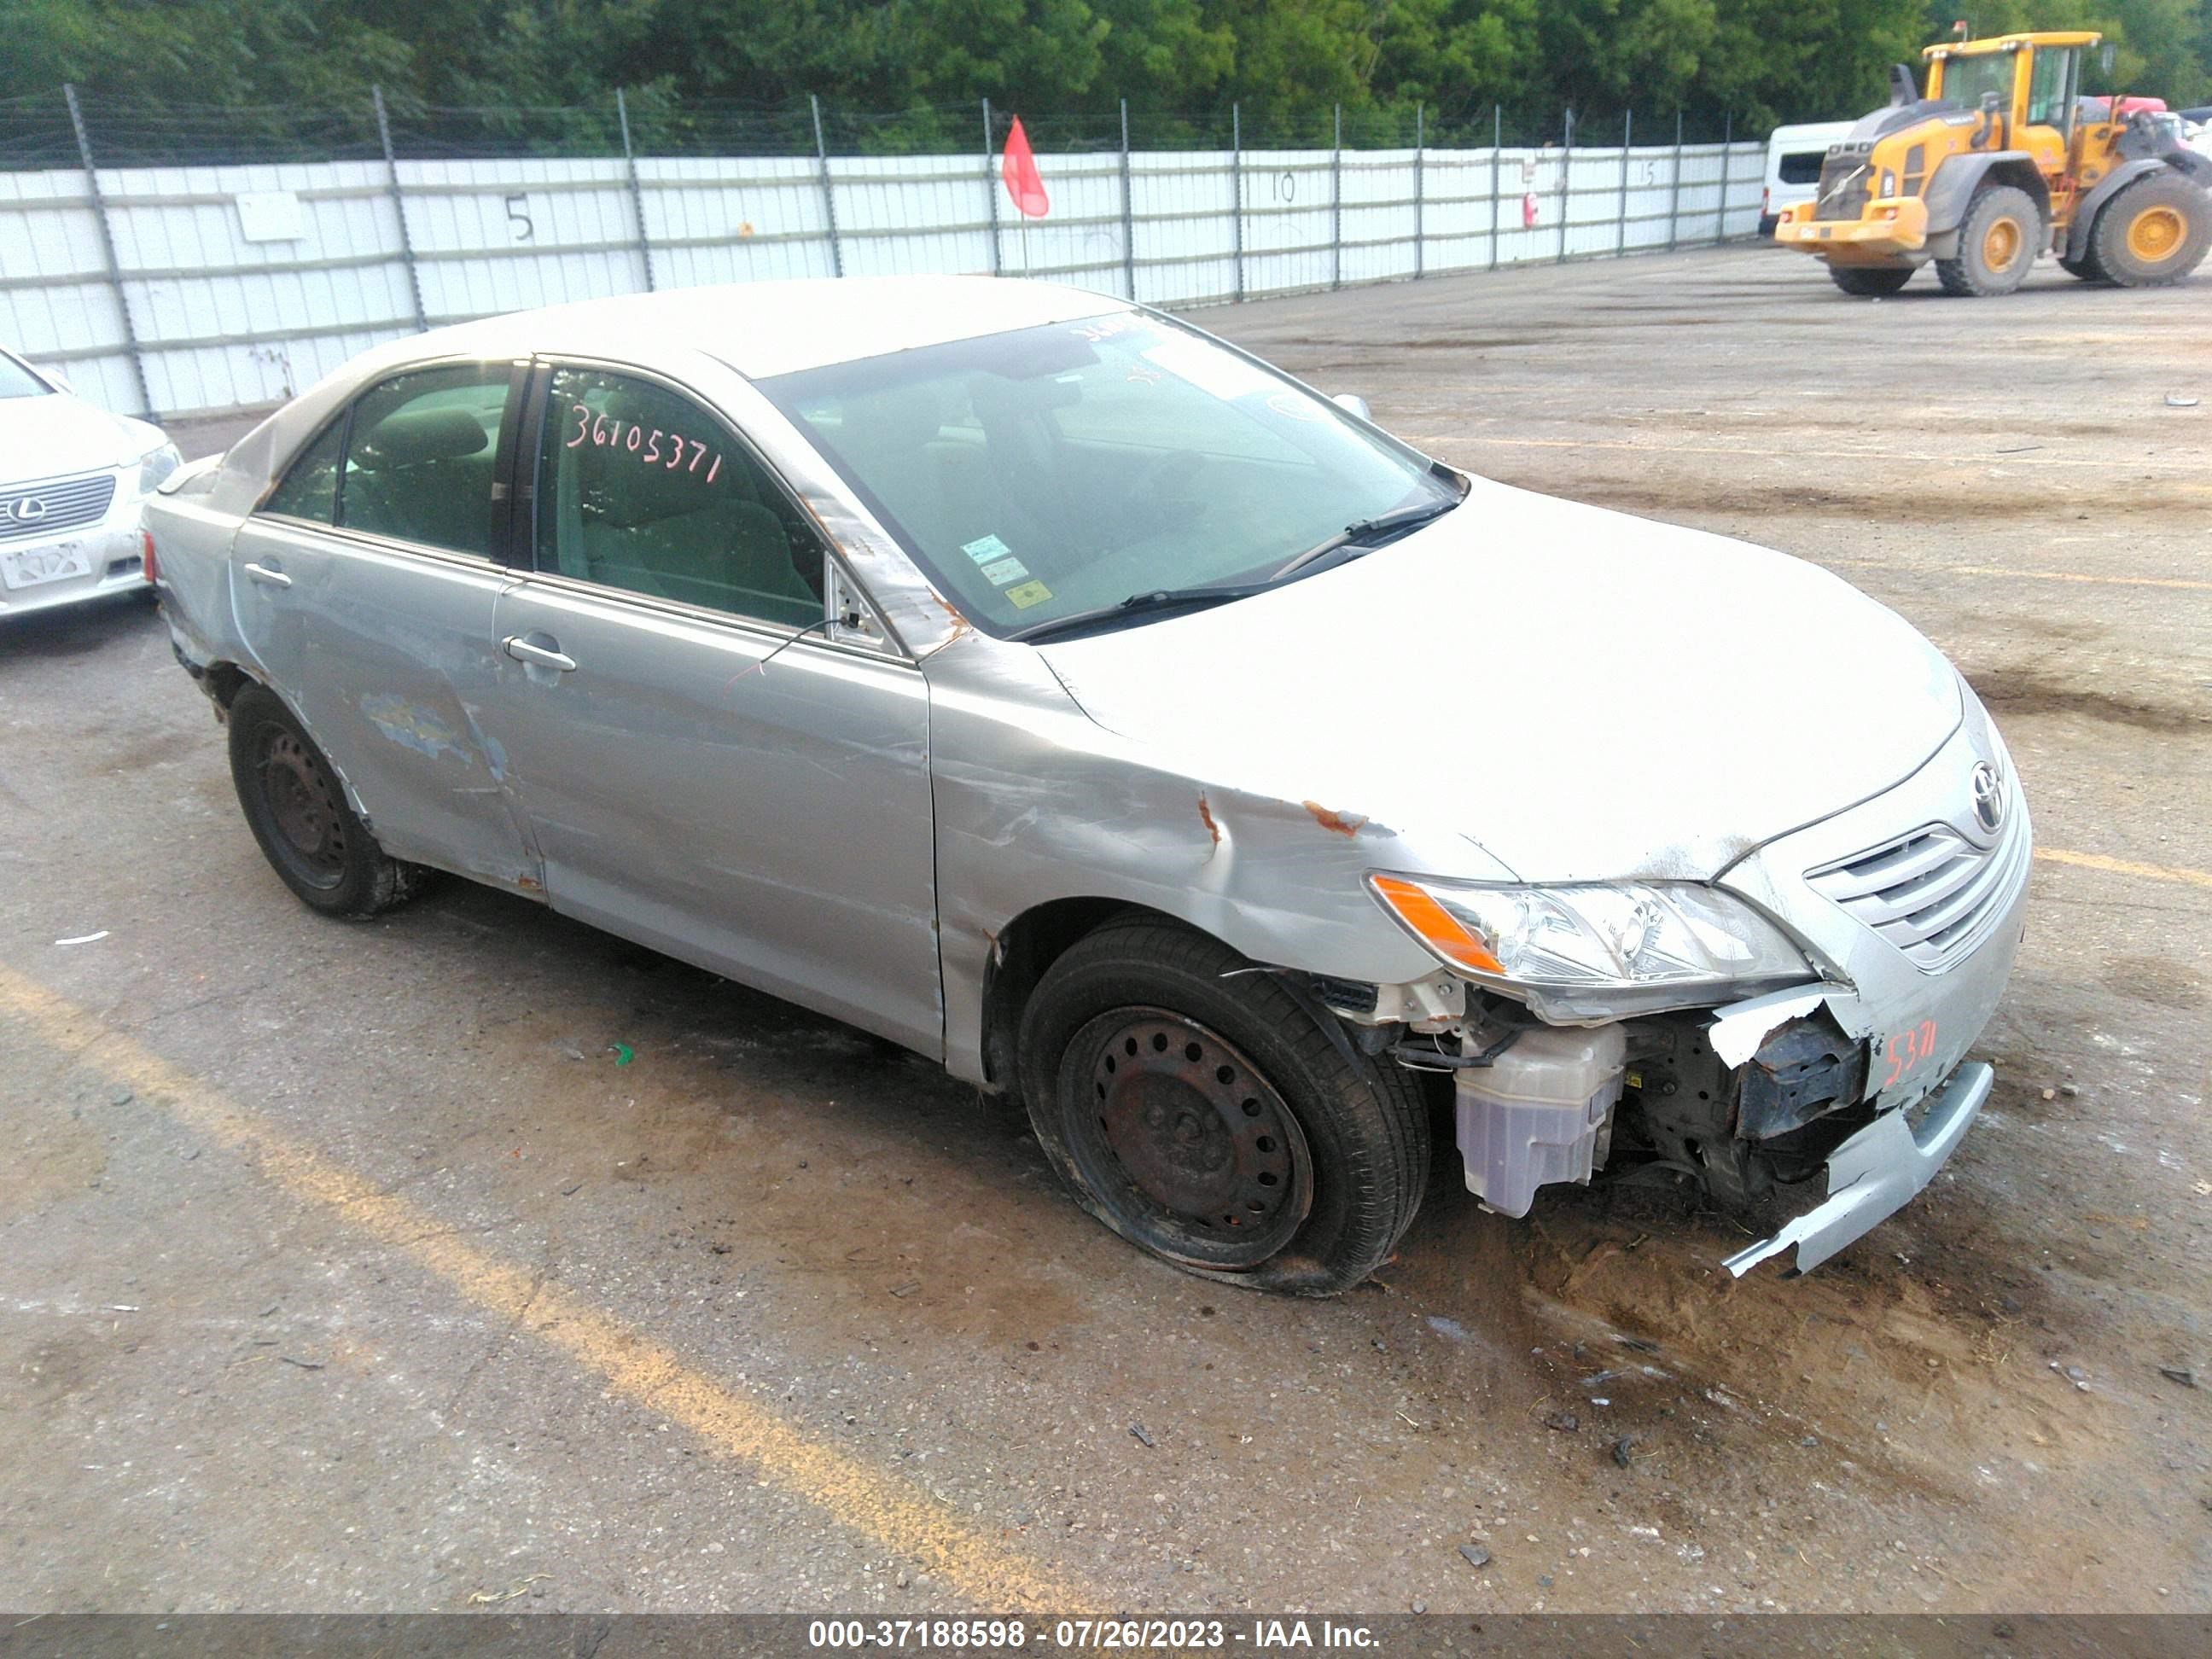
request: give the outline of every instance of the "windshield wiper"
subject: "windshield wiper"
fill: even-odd
[[[1194,586],[1136,592],[1110,606],[1100,607],[1042,622],[1006,635],[1009,640],[1032,642],[1116,623],[1148,611],[1225,602],[1253,596],[1280,583],[1331,553],[1351,544],[1365,549],[1432,520],[1460,505],[1461,497],[1455,497],[1421,502],[1354,523],[1325,542],[1298,555],[1261,580],[1240,584]]]
[[[1344,547],[1358,546],[1366,549],[1435,520],[1461,505],[1461,497],[1456,496],[1417,503],[1346,526],[1344,531],[1292,558],[1273,573],[1267,582],[1277,584]]]
[[[1133,594],[1114,605],[1081,611],[1013,631],[1005,637],[1011,640],[1032,642],[1064,634],[1113,623],[1158,610],[1226,602],[1251,596],[1271,584],[1261,582],[1155,590]]]

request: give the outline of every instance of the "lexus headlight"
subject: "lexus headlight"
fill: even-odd
[[[1795,983],[1819,976],[1802,951],[1773,923],[1743,901],[1707,885],[1668,882],[1545,886],[1472,884],[1376,874],[1367,879],[1377,899],[1415,938],[1451,968],[1468,977],[1527,995],[1531,1001],[1648,1012],[1753,994],[1763,985]]]
[[[181,464],[181,454],[173,444],[165,443],[143,455],[139,463],[138,493],[142,495],[150,495]]]

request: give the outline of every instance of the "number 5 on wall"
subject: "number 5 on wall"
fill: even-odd
[[[514,240],[520,241],[534,240],[534,225],[528,210],[528,198],[526,194],[519,192],[505,196],[504,202],[507,216],[511,226],[514,227]]]

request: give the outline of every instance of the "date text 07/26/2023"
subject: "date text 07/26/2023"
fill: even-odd
[[[835,1619],[810,1621],[807,1644],[815,1650],[901,1649],[1005,1651],[1025,1650],[1034,1638],[1039,1646],[1072,1651],[1232,1650],[1267,1652],[1323,1649],[1371,1650],[1380,1645],[1376,1632],[1358,1622],[1294,1617],[1249,1619],[1237,1625],[1222,1620],[1078,1618],[1040,1620],[1034,1628],[1018,1619]]]

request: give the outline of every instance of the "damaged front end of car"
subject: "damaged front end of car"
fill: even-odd
[[[1524,1218],[1544,1185],[1655,1181],[1694,1185],[1718,1204],[1743,1211],[1808,1191],[1821,1196],[1770,1236],[1723,1260],[1735,1276],[1794,1248],[1796,1273],[1816,1267],[1917,1196],[1957,1147],[1989,1094],[1994,1074],[1987,1064],[1962,1063],[1911,1106],[1883,1103],[1875,1085],[1882,1066],[1882,1040],[1846,1031],[1827,1000],[1852,1000],[1848,988],[1814,985],[1720,1009],[1677,1011],[1593,1025],[1551,1025],[1506,997],[1469,986],[1462,1000],[1437,982],[1376,988],[1317,978],[1310,987],[1330,1010],[1358,1030],[1363,1049],[1437,1078],[1449,1091],[1466,1188],[1493,1212]],[[1753,1046],[1747,1054],[1734,1048],[1747,1030]]]
[[[1364,1028],[1370,1051],[1448,1078],[1467,1188],[1494,1212],[1523,1217],[1543,1185],[1644,1178],[1693,1182],[1717,1202],[1741,1209],[1817,1194],[1792,1219],[1723,1263],[1735,1275],[1792,1249],[1800,1273],[1828,1259],[1921,1193],[1961,1141],[1991,1091],[1991,1067],[1966,1060],[2001,996],[2021,939],[2032,833],[1994,729],[1978,719],[1899,792],[1747,854],[1717,880],[1530,886],[1376,873],[1368,884],[1383,908],[1443,963],[1460,999],[1433,988],[1320,987],[1338,1015]],[[1918,827],[1884,836],[1869,829],[1900,817]]]

